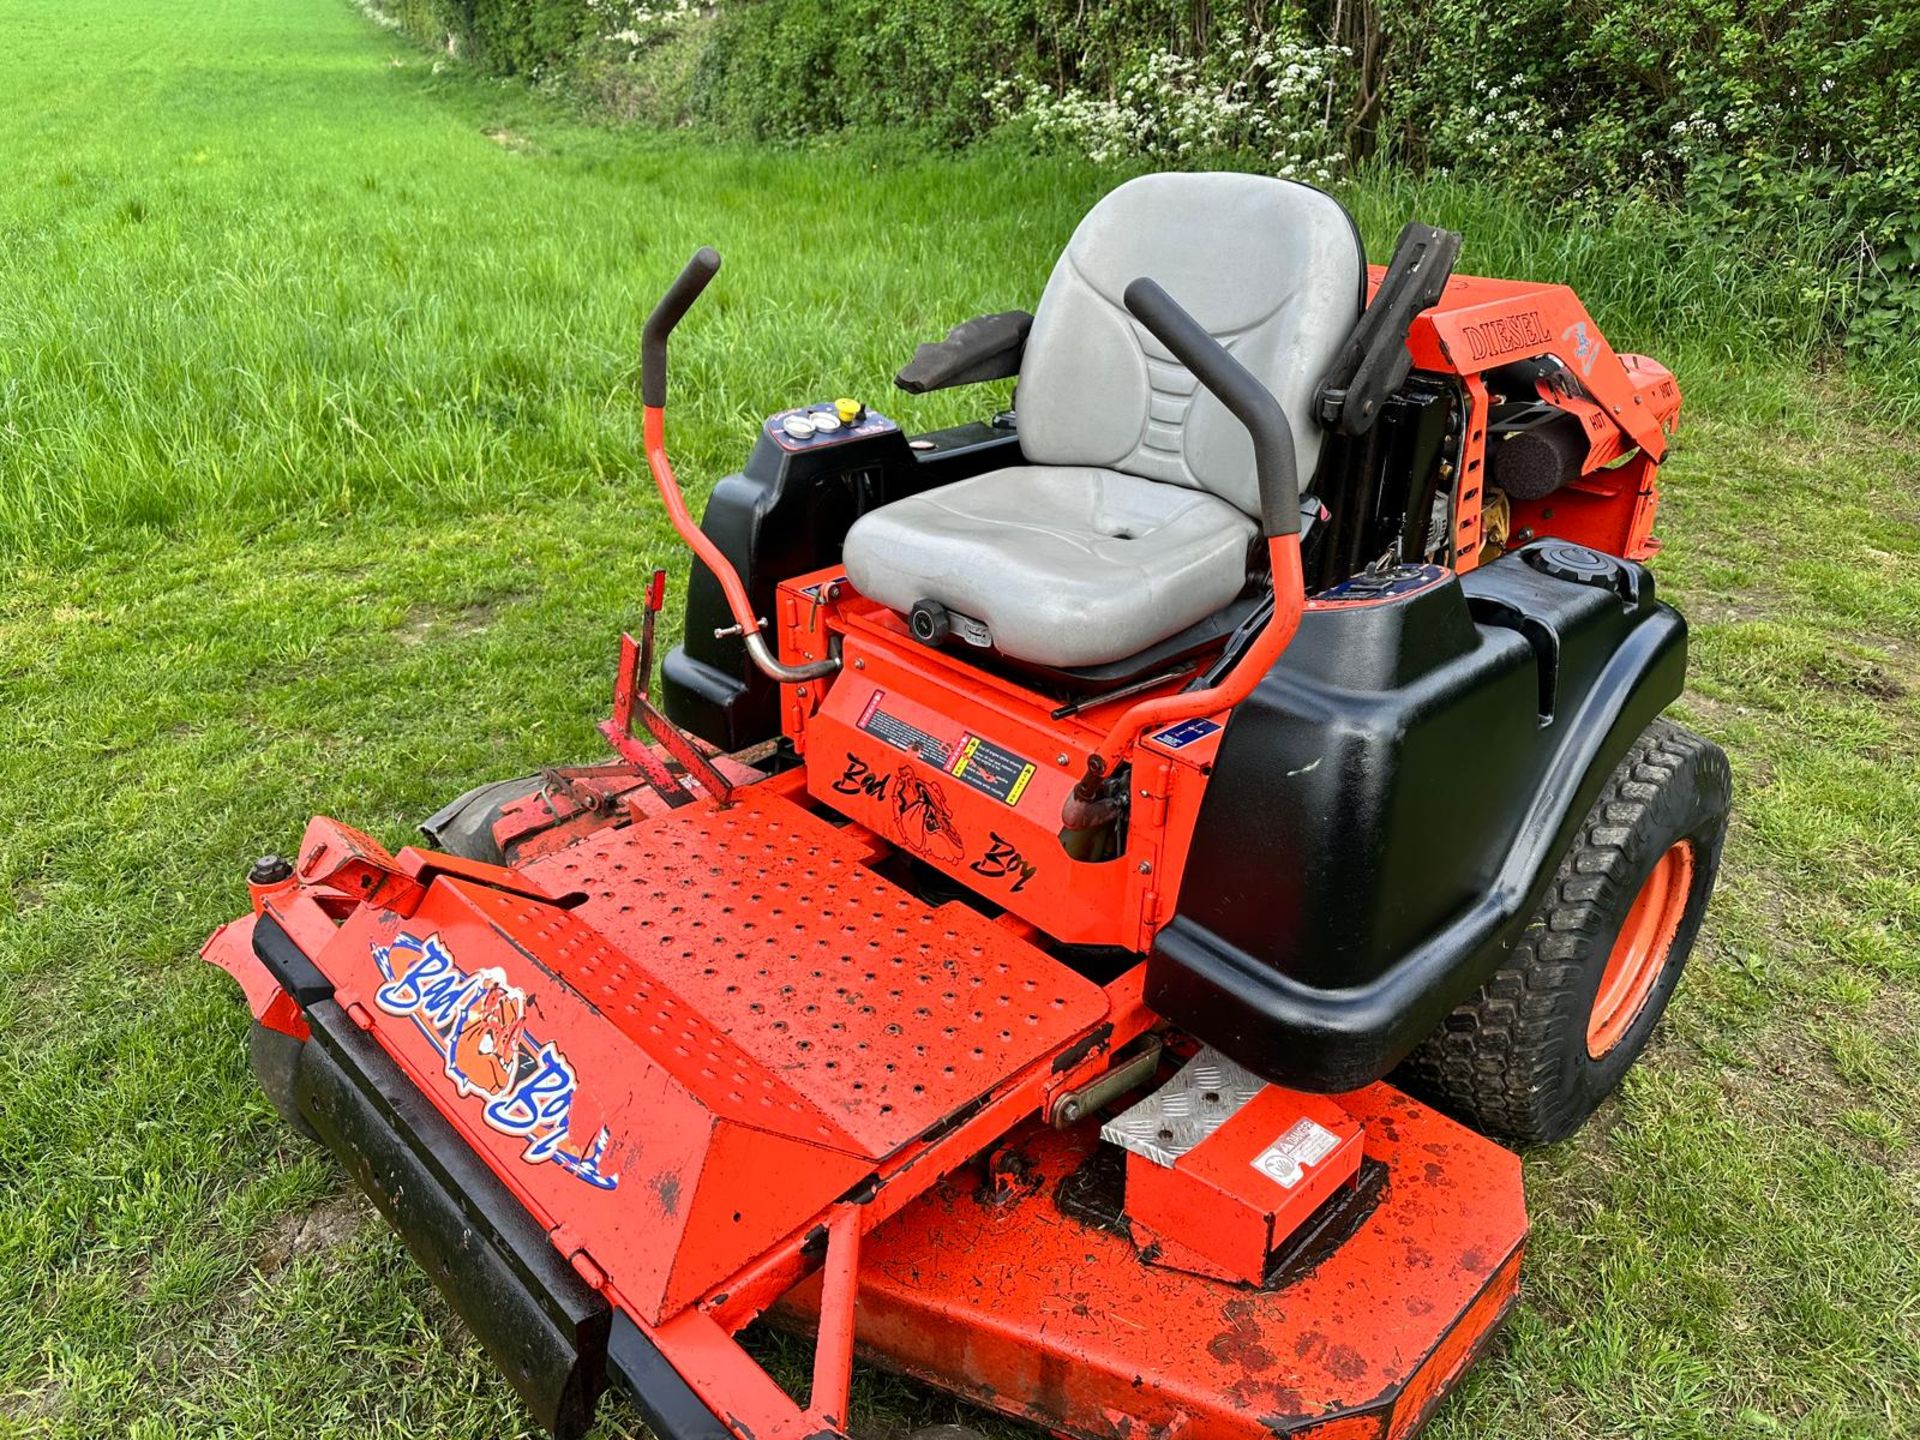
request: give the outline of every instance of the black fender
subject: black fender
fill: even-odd
[[[1644,567],[1550,540],[1459,577],[1437,570],[1394,593],[1313,607],[1277,665],[1229,720],[1203,802],[1173,917],[1159,932],[1147,964],[1146,997],[1152,1008],[1274,1082],[1334,1094],[1381,1079],[1499,966],[1538,904],[1580,822],[1633,739],[1681,692],[1686,668],[1686,621],[1658,599]]]

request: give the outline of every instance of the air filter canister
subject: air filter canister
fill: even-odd
[[[1533,402],[1495,407],[1491,415],[1485,460],[1490,483],[1502,489],[1514,500],[1538,500],[1579,476],[1590,449],[1580,417],[1545,402]]]

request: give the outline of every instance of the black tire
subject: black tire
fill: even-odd
[[[318,1135],[299,1110],[295,1094],[295,1083],[303,1049],[303,1042],[281,1031],[269,1028],[257,1021],[250,1022],[248,1046],[250,1064],[257,1081],[280,1118],[294,1131],[309,1140],[318,1141]]]
[[[1732,788],[1727,758],[1717,745],[1662,717],[1637,738],[1595,801],[1543,899],[1508,959],[1474,997],[1457,1007],[1399,1069],[1397,1082],[1489,1136],[1521,1145],[1549,1144],[1571,1135],[1615,1089],[1641,1051],[1669,1001],[1697,936],[1721,860]],[[1670,848],[1690,844],[1690,878],[1676,859],[1670,870],[1676,899],[1685,885],[1684,907],[1660,963],[1657,947],[1649,947],[1659,971],[1636,1008],[1618,1006],[1599,1055],[1589,1048],[1589,1028],[1604,975],[1637,898]]]
[[[483,784],[463,794],[420,824],[420,831],[441,851],[471,860],[500,865],[506,860],[493,835],[493,827],[505,807],[543,788],[546,779],[538,774]]]

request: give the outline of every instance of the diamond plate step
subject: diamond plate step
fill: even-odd
[[[1264,1087],[1264,1081],[1217,1050],[1209,1046],[1196,1053],[1178,1073],[1162,1087],[1101,1127],[1102,1138],[1161,1166],[1170,1167],[1214,1133]]]
[[[581,892],[587,897],[567,913],[585,926],[593,946],[544,959],[556,975],[638,1044],[707,1057],[696,1070],[718,1099],[760,1105],[769,1127],[789,1132],[796,1122],[780,1105],[790,1096],[832,1121],[871,1159],[887,1156],[1106,1018],[1107,1002],[1102,989],[964,905],[929,906],[867,866],[871,851],[854,829],[841,829],[762,783],[743,788],[727,810],[691,804],[646,823],[603,833],[524,866],[523,873],[556,893]],[[730,1049],[708,1053],[708,1032],[724,1036]],[[729,1058],[737,1048],[752,1064],[742,1069]]]

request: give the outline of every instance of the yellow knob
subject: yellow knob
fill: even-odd
[[[846,424],[852,424],[862,416],[865,408],[863,404],[855,399],[843,397],[835,401],[834,408],[841,421]]]

